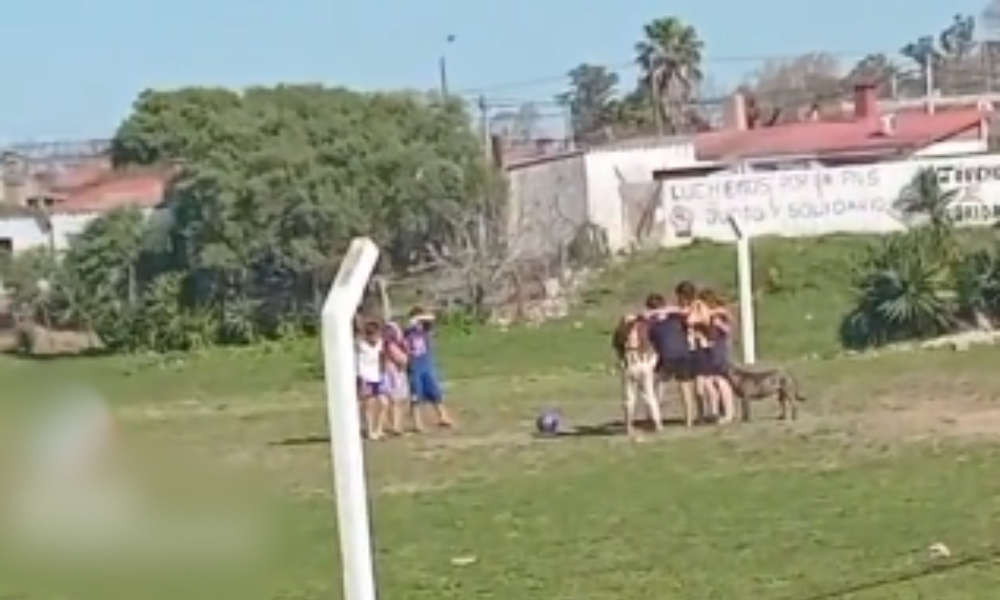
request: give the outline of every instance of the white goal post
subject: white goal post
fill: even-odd
[[[353,320],[369,280],[375,270],[380,253],[376,244],[368,238],[354,238],[345,254],[322,308],[322,343],[332,466],[342,559],[344,600],[376,600],[376,592],[367,489],[356,380],[356,366],[354,357]]]
[[[737,276],[739,296],[742,351],[743,363],[750,365],[755,364],[757,359],[756,328],[756,321],[753,290],[752,254],[751,243],[752,235],[744,225],[734,216],[729,216],[729,223],[736,239],[737,261]]]

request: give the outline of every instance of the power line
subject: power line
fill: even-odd
[[[968,93],[992,91],[1000,91],[1000,60],[994,66],[982,62],[970,63],[946,63],[935,68],[935,78],[939,84],[948,87],[968,88]],[[513,110],[529,104],[542,109],[564,108],[562,104],[551,96],[516,96],[507,95],[497,96],[482,94],[490,110]],[[916,69],[896,69],[894,75],[899,84],[922,79],[922,70]],[[696,103],[701,104],[714,104],[723,102],[730,95],[713,88],[713,91],[700,96]],[[815,91],[807,89],[789,89],[788,93],[806,98],[815,96]],[[832,95],[843,95],[850,89],[839,87]],[[846,78],[850,69],[839,73],[839,78]],[[891,81],[891,77],[878,83]],[[566,81],[564,75],[559,81]]]
[[[567,80],[567,71],[557,75],[554,74],[505,82],[477,88],[465,88],[455,92],[462,96],[474,96],[503,91],[521,89],[563,82]],[[810,53],[810,51],[797,54],[767,55],[733,55],[711,56],[704,57],[701,61],[703,65],[745,63],[759,63],[771,61],[782,61],[794,59]],[[826,55],[838,59],[846,59],[861,58],[873,54],[884,54],[889,55],[898,54],[898,50],[886,51],[852,51],[843,50],[834,52],[820,51],[812,53]],[[620,75],[625,72],[635,71],[640,68],[633,58],[632,60],[615,62],[610,65],[594,65],[605,67],[609,71]]]

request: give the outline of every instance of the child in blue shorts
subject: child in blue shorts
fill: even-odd
[[[412,402],[411,413],[415,430],[423,431],[421,409],[425,406],[432,406],[440,427],[452,427],[453,423],[444,404],[444,397],[433,352],[432,333],[434,316],[418,307],[410,311],[410,322],[404,333],[409,359],[407,366],[407,375]]]

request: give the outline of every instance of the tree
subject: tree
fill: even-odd
[[[991,328],[1000,316],[1000,246],[968,252],[957,242],[952,212],[956,191],[943,189],[934,168],[921,169],[903,190],[893,207],[907,228],[906,232],[889,236],[869,248],[856,262],[854,277],[855,305],[842,324],[841,339],[850,347],[874,346],[947,334],[961,327]]]
[[[935,35],[924,35],[903,47],[899,52],[915,64],[916,72],[904,72],[902,83],[916,95],[923,95],[926,91],[926,78],[929,73],[933,87],[945,94],[973,93],[981,90],[983,76],[980,57],[976,55],[975,19],[967,15],[955,14],[950,24]]]
[[[466,241],[470,218],[494,214],[506,201],[498,176],[486,160],[461,103],[431,101],[424,95],[408,93],[361,93],[318,86],[279,86],[235,91],[207,88],[142,93],[112,143],[113,161],[118,168],[174,164],[167,196],[169,212],[150,217],[137,211],[116,211],[91,223],[74,243],[64,259],[67,286],[72,281],[76,298],[88,299],[81,310],[108,346],[121,351],[187,349],[212,343],[250,343],[264,336],[277,336],[294,329],[315,327],[317,310],[340,254],[353,235],[371,235],[387,250],[386,265],[400,270],[456,253]]]
[[[914,62],[919,69],[924,70],[939,63],[943,58],[940,51],[937,47],[934,37],[929,35],[924,35],[900,49],[900,54]]]
[[[867,347],[933,337],[950,332],[955,327],[958,306],[948,262],[945,258],[932,252],[918,232],[912,232],[888,237],[869,248],[865,254],[859,257],[854,268],[855,307],[845,318],[841,332],[842,341],[849,347]]]
[[[891,98],[898,94],[898,90],[900,69],[885,53],[876,53],[867,55],[855,64],[845,78],[846,83],[852,87],[862,83],[874,85],[879,98]]]
[[[959,193],[958,189],[947,190],[943,189],[937,171],[931,167],[921,169],[903,189],[893,204],[893,210],[902,217],[905,223],[920,227],[928,246],[933,253],[954,257],[957,250],[957,244],[954,238],[954,220],[952,211],[954,203]]]
[[[994,90],[995,82],[1000,81],[1000,0],[991,0],[981,12],[979,22],[982,39],[980,46],[987,80],[987,90]]]
[[[799,56],[789,60],[767,61],[754,75],[748,88],[762,110],[780,110],[786,119],[797,119],[801,112],[819,104],[840,99],[842,87],[839,61],[834,56],[824,53],[812,53]]]
[[[583,63],[568,72],[569,89],[556,97],[557,102],[569,108],[574,139],[585,141],[603,137],[605,127],[613,124],[615,118],[614,109],[619,76],[602,66]]]
[[[643,88],[655,99],[656,117],[663,132],[678,133],[690,131],[692,124],[687,110],[703,77],[701,67],[704,44],[693,27],[674,17],[654,19],[643,27],[644,38],[636,45],[637,63],[642,70]]]
[[[938,34],[938,45],[942,53],[941,71],[938,75],[938,87],[950,94],[974,93],[983,90],[983,67],[981,59],[976,53],[977,47],[975,19],[970,15],[955,14],[950,25]]]
[[[491,133],[518,143],[527,143],[535,137],[541,117],[540,112],[535,103],[521,103],[515,110],[499,112],[490,119],[489,127]]]
[[[927,87],[929,73],[933,84],[936,79],[935,75],[943,59],[937,47],[933,36],[925,35],[901,48],[900,54],[911,61],[915,65],[915,69],[900,70],[899,89],[903,90],[906,96],[923,96],[928,92]]]
[[[938,43],[945,58],[961,59],[971,56],[978,45],[975,38],[976,30],[975,19],[969,15],[955,14],[950,25],[940,32],[938,39]]]

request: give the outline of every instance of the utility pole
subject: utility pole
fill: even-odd
[[[484,155],[489,162],[493,162],[492,138],[489,126],[489,107],[485,95],[480,95],[477,102],[480,119],[480,127],[482,139]]]
[[[446,101],[449,95],[449,90],[447,66],[447,58],[443,54],[439,59],[438,69],[439,67],[439,88],[442,101]]]
[[[568,147],[565,149],[570,150],[574,150],[577,148],[578,142],[576,135],[572,110],[569,105],[562,106],[563,114],[563,121],[565,132],[565,136]]]
[[[932,56],[928,56],[925,61],[924,70],[925,93],[926,107],[926,112],[932,115],[935,111],[934,98],[935,91],[934,68],[934,60]]]
[[[456,38],[455,34],[446,36],[446,46],[444,51],[439,58],[438,63],[439,87],[442,103],[448,99],[450,90],[449,87],[449,82],[447,58],[447,47],[454,42]]]

